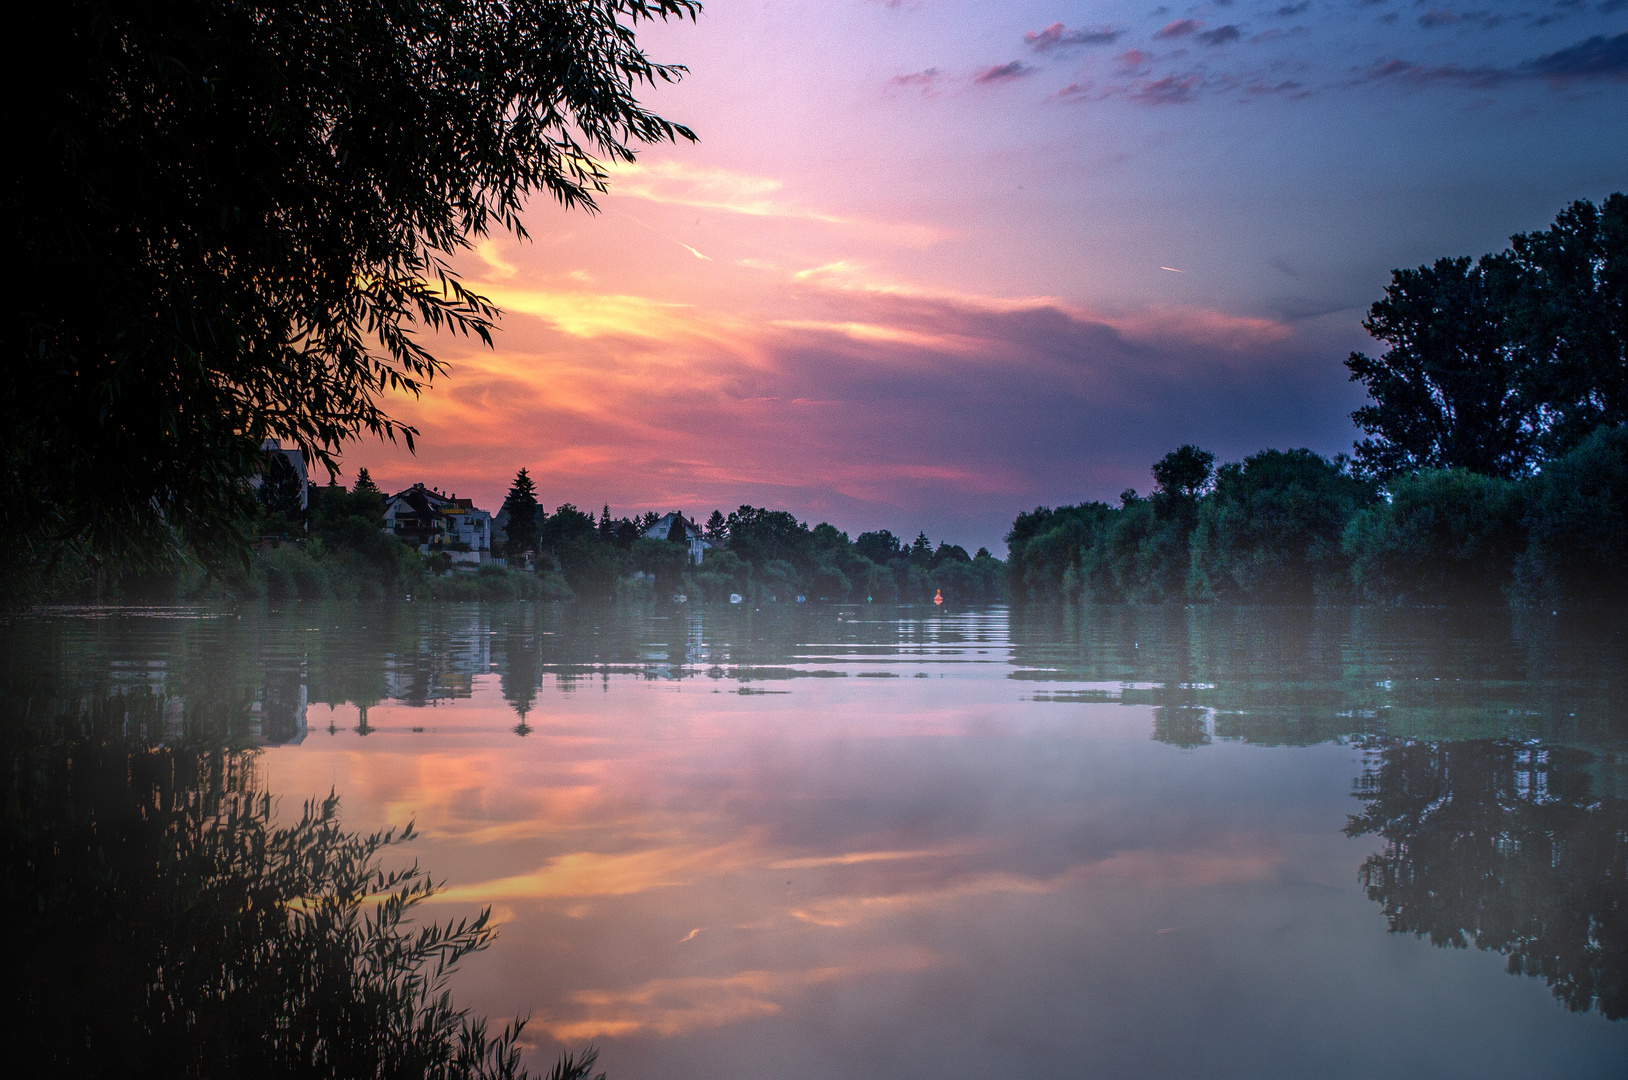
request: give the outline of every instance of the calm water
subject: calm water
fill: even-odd
[[[290,817],[309,796],[338,792],[348,829],[417,822],[411,854],[448,885],[429,909],[439,918],[492,906],[503,926],[498,943],[465,962],[455,986],[461,1002],[496,1018],[530,1014],[528,1061],[538,1068],[592,1040],[611,1078],[1628,1076],[1628,838],[1628,642],[1619,626],[1477,614],[1096,609],[1027,611],[635,609],[404,605],[243,611],[67,611],[4,624],[8,724],[28,722],[20,702],[150,690],[171,729],[208,715],[231,737],[259,745],[253,781]]]

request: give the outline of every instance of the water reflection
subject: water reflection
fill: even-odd
[[[11,934],[5,962],[7,1061],[16,1076],[216,1077],[225,1075],[519,1077],[521,1024],[494,1033],[453,1006],[446,981],[460,959],[488,947],[494,935],[487,915],[413,926],[414,915],[435,890],[417,865],[386,866],[391,847],[412,840],[411,830],[363,835],[340,828],[337,797],[307,804],[291,825],[273,827],[271,799],[259,781],[256,741],[297,741],[304,686],[285,665],[269,664],[259,701],[193,706],[153,691],[154,671],[115,661],[109,674],[124,686],[84,685],[77,696],[14,666],[0,702],[0,805],[4,805],[4,915]],[[594,1062],[564,1061],[555,1076],[583,1080]]]
[[[1492,950],[1508,957],[1508,972],[1541,978],[1567,1007],[1580,1011],[1593,1007],[1612,1020],[1628,1016],[1628,800],[1597,791],[1594,755],[1570,748],[1504,740],[1446,742],[1376,740],[1358,791],[1367,808],[1346,827],[1348,836],[1380,835],[1387,845],[1364,862],[1360,877],[1369,897],[1382,905],[1391,931],[1428,938],[1436,946]]]
[[[48,672],[60,685],[140,689],[183,717],[219,710],[244,753],[257,752],[257,789],[297,801],[336,787],[356,828],[419,821],[414,851],[451,882],[430,908],[444,918],[495,905],[505,941],[470,962],[461,990],[480,1013],[534,1016],[532,1062],[596,1039],[615,1077],[871,1074],[879,1061],[906,1077],[998,1073],[1138,1075],[1353,1075],[1429,1059],[1436,1075],[1497,1073],[1548,1043],[1566,1048],[1542,1066],[1612,1076],[1628,1044],[1621,1016],[1625,656],[1619,629],[1497,617],[1478,625],[1428,613],[1119,609],[929,612],[799,608],[639,609],[405,605],[35,620],[6,627],[10,672]],[[1435,939],[1479,948],[1427,950],[1408,935]],[[1497,974],[1500,953],[1538,982]],[[1353,783],[1368,809],[1350,828]],[[1574,1009],[1555,1009],[1543,982]]]

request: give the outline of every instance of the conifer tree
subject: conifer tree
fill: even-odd
[[[518,472],[504,500],[503,509],[507,511],[507,523],[506,530],[508,550],[513,552],[536,551],[539,545],[538,503],[535,486],[526,468],[522,467]]]

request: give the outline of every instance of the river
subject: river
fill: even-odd
[[[151,702],[149,746],[205,729],[235,743],[278,823],[332,790],[347,831],[416,824],[417,838],[391,852],[425,867],[442,886],[419,917],[446,920],[492,908],[498,939],[461,963],[450,985],[459,1004],[496,1021],[529,1016],[521,1047],[534,1071],[592,1042],[610,1079],[905,1077],[1622,1077],[1628,1070],[1628,643],[1623,623],[1502,612],[1108,608],[626,607],[404,604],[216,609],[61,609],[4,622],[9,735],[50,707],[114,695]],[[50,964],[48,942],[28,962]]]

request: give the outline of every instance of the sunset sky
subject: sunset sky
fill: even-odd
[[[363,441],[346,456],[346,483],[362,465],[388,490],[422,479],[495,511],[516,468],[529,466],[544,504],[702,515],[749,501],[857,532],[878,528],[995,550],[1016,511],[1148,489],[1148,464],[1180,443],[1195,442],[1229,461],[1265,447],[1347,451],[1356,433],[1347,416],[1361,399],[1340,361],[1370,344],[1358,323],[1395,267],[1503,248],[1511,233],[1545,227],[1567,202],[1628,187],[1628,0],[1450,5],[1396,0],[1221,0],[1196,6],[972,0],[709,0],[699,21],[641,32],[653,58],[690,66],[684,83],[645,96],[658,113],[696,129],[700,143],[652,147],[615,176],[596,216],[537,201],[526,218],[532,241],[490,240],[461,263],[469,281],[506,310],[494,350],[444,341],[452,375],[395,411],[422,430],[418,454]]]

